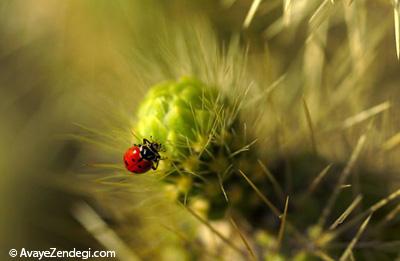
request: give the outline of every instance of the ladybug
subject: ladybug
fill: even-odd
[[[151,169],[156,170],[158,166],[159,160],[161,160],[161,157],[159,153],[161,149],[161,143],[151,142],[147,139],[143,139],[143,144],[135,144],[125,152],[124,157],[124,162],[127,169],[131,172],[140,174],[148,171]]]

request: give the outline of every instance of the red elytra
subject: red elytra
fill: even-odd
[[[153,164],[152,162],[142,158],[140,153],[140,149],[138,146],[134,146],[130,148],[129,148],[124,155],[124,161],[126,168],[130,171],[134,173],[144,173],[151,169]]]

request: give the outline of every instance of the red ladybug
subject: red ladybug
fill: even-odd
[[[124,161],[126,168],[130,171],[134,173],[144,173],[151,169],[156,170],[158,166],[159,161],[161,158],[159,152],[161,148],[161,144],[155,142],[151,142],[147,139],[143,139],[143,144],[135,145],[128,149],[124,155]]]

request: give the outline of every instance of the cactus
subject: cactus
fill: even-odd
[[[170,173],[163,180],[168,184],[167,188],[171,189],[170,185],[176,186],[176,196],[186,202],[188,195],[195,196],[200,196],[208,200],[210,204],[210,217],[220,217],[224,215],[224,210],[227,205],[227,197],[223,183],[229,179],[228,185],[232,185],[232,173],[235,168],[241,153],[234,153],[242,146],[246,146],[234,139],[241,139],[238,118],[223,118],[223,115],[228,115],[234,110],[228,98],[221,95],[216,88],[205,84],[193,77],[182,77],[178,81],[161,83],[151,87],[138,108],[137,121],[133,129],[138,141],[149,136],[165,145],[165,151],[162,155],[166,158],[160,169],[160,173]]]
[[[127,120],[122,120],[126,136],[116,141],[118,149],[151,137],[164,145],[163,159],[157,170],[143,175],[128,175],[124,170],[107,176],[107,181],[113,180],[111,191],[118,190],[130,210],[131,203],[143,211],[157,205],[152,215],[158,217],[154,223],[162,223],[167,217],[173,219],[174,228],[167,226],[167,234],[176,240],[165,240],[165,253],[151,257],[187,253],[186,257],[206,259],[216,250],[229,254],[230,259],[237,260],[254,258],[262,260],[326,260],[355,257],[362,260],[364,252],[356,248],[358,242],[395,241],[399,230],[395,217],[399,208],[394,205],[400,193],[392,175],[392,167],[399,165],[383,155],[397,146],[396,136],[389,140],[383,131],[389,124],[381,118],[380,113],[389,111],[389,101],[373,106],[376,102],[365,98],[365,93],[372,92],[375,75],[359,65],[364,62],[363,57],[348,53],[354,49],[346,47],[330,50],[327,57],[319,55],[327,34],[325,16],[337,6],[324,2],[310,21],[313,30],[307,40],[304,52],[304,61],[282,53],[280,58],[266,54],[270,60],[266,62],[256,54],[247,59],[247,52],[236,43],[222,49],[212,33],[206,29],[167,31],[161,50],[152,50],[146,62],[136,67],[145,91],[143,95],[131,97],[128,104],[135,103],[139,108],[124,108],[129,116]],[[335,72],[344,58],[347,66],[354,65],[353,71],[345,69]],[[161,214],[162,207],[171,208],[170,216]],[[146,257],[141,248],[130,244],[140,255]],[[381,258],[379,251],[372,251],[371,258]],[[211,241],[204,227],[218,239]],[[393,259],[397,254],[389,251],[386,256]],[[313,7],[311,3],[303,12],[309,12]],[[366,50],[372,52],[375,47],[367,45]],[[181,209],[186,215],[173,215]],[[373,117],[379,119],[373,123],[367,121]],[[144,202],[135,193],[143,193]],[[123,233],[129,243],[131,238]],[[387,138],[385,145],[380,144]]]
[[[182,77],[179,81],[162,83],[152,87],[146,96],[141,102],[138,111],[138,121],[134,128],[134,132],[136,132],[140,139],[151,136],[158,141],[165,145],[168,156],[174,159],[182,159],[187,158],[191,150],[198,154],[205,150],[215,119],[213,112],[216,108],[217,97],[214,90],[194,78]],[[195,166],[192,170],[196,170]]]

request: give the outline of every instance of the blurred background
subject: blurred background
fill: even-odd
[[[217,46],[221,48],[233,38],[239,39],[240,48],[248,51],[248,70],[261,91],[284,75],[290,88],[283,90],[290,98],[299,92],[307,96],[309,109],[314,112],[329,104],[333,108],[342,107],[340,111],[322,110],[315,120],[321,126],[335,125],[335,122],[377,105],[381,105],[376,111],[366,111],[367,118],[384,111],[384,115],[377,120],[376,143],[384,144],[390,153],[376,157],[378,167],[393,169],[399,166],[399,139],[397,135],[400,125],[399,109],[400,85],[399,62],[396,56],[394,6],[390,0],[293,1],[287,0],[258,1],[244,0],[195,1],[183,0],[161,1],[89,0],[85,1],[71,0],[56,1],[46,0],[3,0],[0,4],[0,139],[1,232],[0,251],[5,261],[9,248],[45,249],[52,246],[64,249],[81,248],[103,248],[98,242],[73,216],[72,210],[77,201],[93,202],[91,197],[68,188],[74,187],[84,190],[78,176],[88,172],[87,163],[111,160],[108,154],[99,154],[95,148],[74,137],[81,130],[77,125],[89,126],[93,129],[100,129],[115,122],[120,125],[122,117],[113,117],[114,114],[134,115],[137,102],[145,93],[147,87],[169,77],[173,78],[180,73],[168,71],[172,65],[159,64],[165,70],[159,74],[146,73],[147,63],[155,63],[159,54],[154,50],[175,39],[170,32],[184,24],[200,25],[210,29],[216,36]],[[330,151],[339,160],[347,159],[349,154],[343,153],[345,145],[333,141],[320,150]],[[289,119],[298,115],[291,111],[292,98],[278,99],[277,107],[281,106]],[[347,136],[348,145],[355,143],[354,133]],[[331,92],[329,86],[339,86],[336,93]],[[393,187],[398,187],[398,175],[393,180]],[[111,156],[113,162],[118,162],[118,156]],[[133,92],[137,100],[130,100]]]

